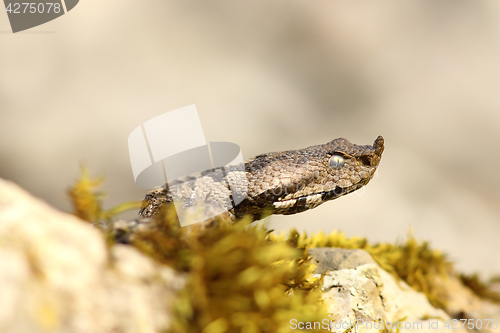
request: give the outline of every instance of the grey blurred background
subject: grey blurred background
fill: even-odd
[[[371,144],[379,133],[386,139],[386,148],[376,178],[363,190],[299,215],[270,217],[268,227],[283,231],[293,227],[310,232],[342,230],[349,236],[364,236],[375,242],[404,240],[411,225],[418,240],[429,240],[432,246],[448,253],[463,273],[478,271],[485,277],[500,272],[500,170],[500,2],[496,0],[321,1],[289,0],[263,0],[217,1],[209,0],[153,1],[83,0],[75,9],[58,19],[22,33],[12,34],[6,13],[0,10],[0,177],[10,179],[60,209],[71,210],[65,192],[79,174],[79,164],[85,160],[95,174],[106,174],[107,209],[123,201],[142,199],[146,191],[134,184],[128,153],[127,136],[139,124],[165,112],[191,104],[197,105],[207,140],[237,142],[246,158],[262,153],[302,148],[344,136],[356,144]]]

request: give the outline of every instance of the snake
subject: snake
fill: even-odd
[[[327,143],[296,150],[292,150],[262,154],[245,161],[243,166],[212,169],[197,173],[169,182],[163,186],[147,193],[139,213],[140,218],[150,218],[156,215],[162,207],[177,202],[183,207],[190,207],[202,202],[227,212],[232,219],[237,219],[248,215],[253,222],[273,214],[287,215],[300,213],[315,208],[322,204],[358,190],[369,183],[378,168],[384,148],[384,140],[382,136],[378,136],[372,145],[356,145],[344,138],[337,138]]]

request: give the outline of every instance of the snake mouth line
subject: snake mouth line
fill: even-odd
[[[335,189],[330,191],[324,192],[315,193],[303,196],[296,198],[273,202],[273,207],[278,210],[293,207],[309,209],[313,208],[327,201],[334,199],[352,192],[364,186],[361,182],[357,184],[349,187],[343,188],[337,185]]]

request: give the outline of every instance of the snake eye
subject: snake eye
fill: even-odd
[[[345,161],[343,157],[339,155],[334,155],[330,158],[329,163],[330,167],[337,169],[342,168],[344,165]]]

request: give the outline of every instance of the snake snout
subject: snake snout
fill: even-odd
[[[375,150],[375,154],[379,156],[381,156],[383,151],[384,151],[384,138],[380,135],[379,135],[374,142],[373,147]]]

